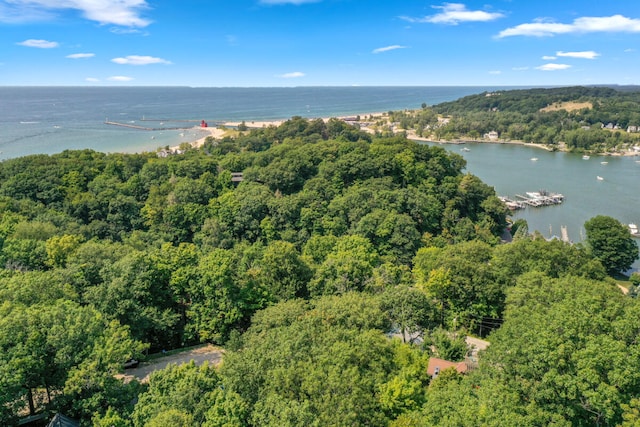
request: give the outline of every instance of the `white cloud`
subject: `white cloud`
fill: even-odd
[[[490,73],[488,74],[495,75],[499,75],[503,73],[499,70],[492,70],[488,72]]]
[[[0,3],[0,22],[25,22],[55,19],[55,11],[66,10],[77,10],[87,19],[104,24],[110,24],[131,27],[144,27],[150,24],[150,21],[140,16],[141,12],[149,8],[145,0],[11,0]]]
[[[16,43],[19,45],[29,47],[48,49],[49,48],[55,48],[59,47],[59,43],[57,42],[50,41],[39,39],[29,39],[22,42]]]
[[[594,59],[600,55],[599,53],[592,51],[587,51],[567,52],[559,51],[555,54],[559,57],[568,57],[575,58],[590,59]]]
[[[564,24],[539,20],[535,22],[522,24],[501,31],[498,35],[499,38],[514,36],[553,36],[558,34],[579,33],[606,32],[640,32],[640,19],[633,19],[625,17],[621,15],[614,15],[607,17],[581,17],[576,19],[570,24]]]
[[[552,56],[546,55],[544,57],[543,55],[541,59],[546,60],[554,60],[558,58],[556,56]]]
[[[88,77],[84,79],[86,80],[85,81],[89,82],[93,82],[93,83],[101,81],[98,78]]]
[[[544,71],[554,71],[567,69],[571,67],[571,65],[565,64],[549,63],[536,67],[536,69]]]
[[[407,48],[407,46],[395,45],[390,45],[392,46],[388,46],[374,49],[372,52],[372,53],[376,54],[393,50],[399,49],[403,49]]]
[[[278,75],[275,77],[286,78],[297,78],[304,77],[305,75],[305,73],[301,72],[289,72],[291,73],[280,74],[282,75]]]
[[[131,56],[113,58],[111,61],[118,64],[129,65],[136,65],[163,64],[171,64],[171,62],[164,59],[155,57],[147,56],[133,55],[129,55]]]
[[[120,82],[126,82],[134,80],[132,77],[124,76],[112,76],[107,78],[107,80],[111,81]]]
[[[512,70],[515,71],[525,71],[529,69],[529,67],[525,66],[521,67],[512,67]]]
[[[272,5],[290,4],[297,5],[305,4],[314,3],[321,1],[322,0],[259,0],[259,3],[263,4]]]
[[[73,59],[84,59],[93,57],[96,55],[93,53],[77,53],[75,54],[71,54],[66,56],[66,58]]]
[[[433,23],[456,25],[461,22],[485,22],[494,20],[505,16],[501,13],[493,12],[488,12],[480,10],[468,10],[464,4],[458,3],[443,3],[443,6],[432,6],[433,8],[443,10],[439,13],[421,18],[399,17],[410,22]]]
[[[636,51],[636,49],[632,48],[628,48],[623,51],[626,53],[631,53]]]

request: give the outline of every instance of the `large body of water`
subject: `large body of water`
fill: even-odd
[[[297,115],[310,118],[418,108],[424,103],[431,105],[472,94],[514,87],[347,87],[247,88],[124,87],[110,88],[86,87],[0,87],[0,160],[36,153],[52,154],[67,149],[92,149],[105,152],[130,152],[153,151],[159,147],[194,140],[201,136],[195,131],[143,131],[104,125],[105,119],[121,122],[147,125],[141,118],[196,120],[204,119],[212,123],[228,121],[284,119]],[[546,236],[560,235],[560,226],[566,226],[571,240],[580,241],[584,238],[583,222],[599,214],[609,215],[625,223],[640,223],[640,165],[635,158],[592,157],[584,161],[580,155],[547,152],[533,147],[502,144],[466,144],[470,151],[460,152],[461,146],[449,145],[444,147],[465,156],[468,170],[495,188],[498,194],[508,196],[543,189],[564,194],[566,198],[562,205],[542,208],[527,208],[514,216],[527,219],[531,230],[538,230]]]
[[[204,135],[191,131],[143,131],[106,125],[104,120],[154,127],[160,122],[141,122],[141,118],[156,119],[205,120],[210,123],[246,120],[276,120],[299,116],[312,118],[419,108],[423,102],[430,105],[501,87],[310,87],[288,88],[210,88],[162,87],[0,87],[0,159],[40,153],[51,154],[67,149],[92,149],[105,152],[131,152],[154,151],[159,147],[193,141]],[[180,123],[166,122],[165,127],[179,127]],[[183,123],[185,127],[198,123]]]

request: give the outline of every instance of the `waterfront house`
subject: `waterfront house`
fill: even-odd
[[[485,139],[486,138],[493,141],[497,140],[499,136],[498,132],[494,130],[493,130],[484,135]]]

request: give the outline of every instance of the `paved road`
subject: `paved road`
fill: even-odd
[[[125,370],[124,379],[130,379],[137,378],[140,382],[144,383],[148,382],[150,374],[154,371],[164,369],[171,363],[176,364],[189,363],[192,359],[196,365],[200,365],[207,361],[211,364],[216,365],[221,364],[224,350],[220,348],[210,345],[198,348],[164,357],[148,362],[140,364],[139,367]]]

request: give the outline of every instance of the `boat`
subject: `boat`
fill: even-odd
[[[529,160],[533,161],[537,161],[539,159],[537,157],[533,157]]]
[[[599,162],[604,165],[608,164],[608,162],[606,161],[601,161],[603,162]]]
[[[467,152],[471,151],[470,150],[469,148],[465,147],[464,147],[460,149],[460,151]]]
[[[631,223],[627,225],[629,226],[628,227],[631,235],[635,237],[640,237],[640,232],[637,225],[633,223]]]
[[[605,179],[601,176],[597,176],[597,180],[602,181]]]
[[[582,158],[584,160],[589,160],[590,158],[590,156],[588,155],[583,155]]]

